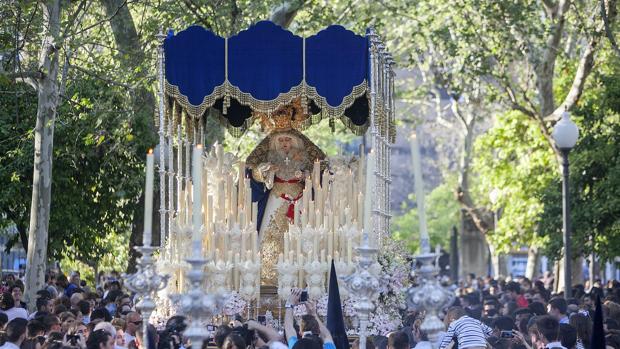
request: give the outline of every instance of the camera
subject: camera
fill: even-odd
[[[512,331],[511,330],[509,331],[501,331],[500,334],[500,338],[513,338],[514,336]]]
[[[77,334],[71,334],[73,335],[67,334],[66,336],[67,342],[68,342],[73,346],[77,345],[77,343],[80,338],[81,337]]]
[[[308,300],[308,292],[305,290],[301,292],[300,298],[300,302],[307,302]]]
[[[258,315],[257,320],[257,322],[261,324],[262,325],[266,325],[266,316],[264,315]]]

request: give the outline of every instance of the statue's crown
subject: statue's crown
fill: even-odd
[[[261,113],[258,115],[260,118],[260,122],[263,129],[270,132],[274,130],[301,129],[306,123],[309,117],[309,113],[302,108],[300,97],[293,100],[288,104],[280,107],[275,111],[269,114],[265,113]]]

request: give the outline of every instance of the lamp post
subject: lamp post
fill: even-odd
[[[498,217],[498,211],[495,207],[499,200],[501,193],[498,188],[494,188],[489,194],[489,198],[490,202],[493,206],[493,231],[495,235],[497,233]],[[496,278],[500,276],[500,270],[499,263],[500,265],[499,257],[495,251],[494,247],[489,243],[489,250],[492,254],[488,257],[491,261],[491,268],[492,273],[488,273],[492,275]]]
[[[569,161],[568,157],[569,153],[576,143],[579,135],[579,131],[577,126],[570,118],[570,114],[566,111],[562,114],[562,118],[558,121],[554,127],[552,135],[556,144],[557,149],[560,150],[562,157],[562,174],[563,224],[564,265],[564,295],[566,299],[571,297],[572,280],[571,267],[571,239],[570,232],[571,228],[569,198]]]

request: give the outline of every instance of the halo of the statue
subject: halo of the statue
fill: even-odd
[[[163,44],[164,53],[165,91],[169,109],[200,119],[205,116],[209,108],[217,109],[220,119],[234,136],[240,136],[256,120],[255,113],[269,114],[299,98],[312,116],[304,127],[319,122],[324,118],[339,119],[356,134],[363,134],[370,123],[369,82],[372,75],[369,71],[369,40],[367,36],[360,36],[338,25],[333,25],[308,38],[299,37],[269,21],[261,21],[229,38],[223,38],[199,26],[192,26],[177,34],[169,33]],[[385,103],[378,99],[379,104]]]

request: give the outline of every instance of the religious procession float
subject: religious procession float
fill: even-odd
[[[299,37],[269,21],[261,21],[234,36],[223,38],[199,26],[161,36],[160,61],[159,149],[160,217],[163,244],[157,258],[157,268],[171,276],[166,285],[158,294],[155,317],[166,318],[179,312],[182,302],[175,302],[174,294],[182,294],[199,285],[210,293],[226,295],[223,311],[214,321],[222,323],[237,314],[253,318],[263,315],[277,327],[281,321],[284,303],[294,287],[306,289],[310,298],[317,300],[319,315],[325,315],[327,284],[332,260],[340,280],[354,273],[360,244],[378,249],[378,262],[371,267],[382,279],[377,307],[370,319],[371,333],[383,334],[398,326],[408,268],[398,247],[389,238],[390,216],[390,148],[395,139],[393,91],[394,80],[393,59],[372,29],[360,36],[338,25],[330,26],[310,37]],[[328,157],[303,131],[324,119],[330,123],[341,122],[353,133],[366,138],[356,154]],[[210,117],[219,120],[233,136],[242,137],[252,125],[259,124],[264,137],[246,158],[238,158],[218,143],[206,149],[207,121]],[[355,332],[355,299],[349,296],[346,285],[340,285],[345,318],[350,318],[350,329]],[[191,258],[204,258],[205,279],[188,280]]]

